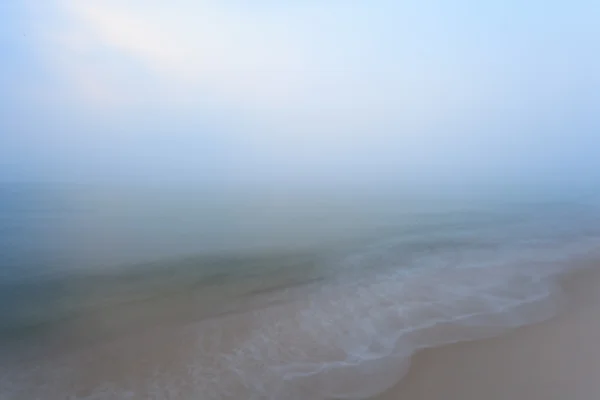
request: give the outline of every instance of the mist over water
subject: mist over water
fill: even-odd
[[[89,185],[2,185],[0,197],[0,246],[3,266],[0,276],[0,354],[0,399],[29,399],[42,394],[49,399],[137,398],[270,399],[367,398],[385,389],[402,377],[414,352],[421,348],[498,334],[508,329],[551,317],[561,305],[554,277],[597,260],[600,241],[600,210],[594,190],[489,187],[447,191],[423,187],[412,191],[359,190],[355,188],[274,190],[263,187],[200,190],[192,187],[93,186]]]
[[[297,400],[366,399],[396,383],[408,370],[412,354],[424,348],[500,334],[509,329],[550,318],[562,308],[557,276],[598,262],[600,233],[600,118],[599,2],[590,0],[564,2],[458,1],[285,2],[101,0],[4,1],[0,18],[0,400],[170,400]]]

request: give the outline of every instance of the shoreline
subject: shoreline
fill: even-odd
[[[413,358],[409,371],[397,385],[372,400],[543,400],[553,399],[560,400],[588,400],[600,396],[600,332],[600,268],[593,267],[574,272],[560,278],[560,283],[565,293],[567,301],[563,310],[556,316],[544,322],[519,328],[494,338],[451,344],[418,352]]]
[[[518,318],[528,314],[527,310],[512,315],[517,321],[498,319],[501,335],[478,340],[469,340],[421,350],[400,365],[407,373],[396,386],[371,400],[548,400],[589,400],[600,391],[600,381],[594,377],[600,369],[600,348],[596,345],[600,339],[600,289],[600,268],[590,268],[587,260],[585,266],[574,264],[575,270],[556,278],[561,290],[556,293],[558,303],[548,303],[557,314],[543,313],[547,320],[507,331],[502,325],[518,324]],[[7,398],[27,400],[38,396],[59,400],[68,392],[79,398],[143,399],[158,389],[162,394],[160,398],[185,399],[197,396],[200,388],[211,391],[207,398],[239,400],[248,396],[248,385],[231,373],[230,364],[222,362],[221,353],[234,354],[226,361],[233,360],[243,367],[252,367],[248,381],[274,377],[263,372],[261,365],[248,363],[247,353],[239,355],[229,350],[254,338],[253,344],[264,344],[253,335],[262,323],[252,313],[242,318],[224,317],[222,326],[208,323],[181,326],[171,324],[169,320],[140,335],[126,335],[114,340],[82,346],[76,339],[93,327],[99,329],[110,321],[97,316],[80,324],[72,324],[57,336],[63,341],[73,337],[73,342],[50,346],[57,357],[24,359],[21,373],[0,374],[0,387],[5,386],[9,394]],[[387,365],[370,375],[363,373],[357,381],[348,375],[337,380],[345,389],[376,393],[366,388],[379,382],[392,384],[401,372]],[[312,343],[311,336],[294,336],[295,329],[283,329],[287,325],[276,325],[279,344]],[[462,336],[449,325],[431,332],[426,330],[414,335],[414,343],[427,342],[446,335]],[[414,293],[399,292],[409,296],[425,293],[430,286],[421,284],[414,287]],[[301,303],[279,311],[294,313],[304,310],[305,304]],[[293,399],[316,398],[297,391]],[[7,373],[15,368],[15,363],[5,362],[4,368]],[[525,286],[527,297],[535,292],[536,286]],[[229,393],[222,391],[221,378],[230,389]],[[485,323],[481,327],[494,327],[494,319]],[[276,400],[283,399],[280,392],[271,392]],[[304,390],[301,380],[295,390]],[[199,355],[208,362],[199,363]],[[468,278],[476,277],[471,270]],[[535,306],[535,316],[541,310]]]

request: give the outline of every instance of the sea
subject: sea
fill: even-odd
[[[425,190],[380,189],[353,187],[289,188],[262,186],[203,188],[187,185],[140,185],[0,184],[0,400],[182,399],[187,400],[296,400],[369,399],[398,383],[409,369],[412,356],[421,349],[498,335],[515,328],[549,319],[565,306],[558,279],[566,273],[595,265],[600,258],[600,201],[594,190],[545,190],[535,187],[429,187]]]

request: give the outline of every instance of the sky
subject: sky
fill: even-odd
[[[594,182],[600,179],[600,28],[600,2],[589,0],[558,1],[472,0],[269,1],[211,0],[25,0],[0,3],[0,181],[245,183],[262,182],[379,182],[383,184],[406,182],[454,183],[477,182]]]

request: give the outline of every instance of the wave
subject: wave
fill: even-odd
[[[306,287],[296,286],[268,294],[283,301],[278,304],[237,312],[176,327],[160,326],[135,336],[98,345],[28,364],[4,366],[0,372],[0,399],[43,398],[105,399],[179,399],[224,400],[228,399],[281,400],[366,399],[396,384],[408,370],[412,355],[421,349],[497,335],[514,328],[548,319],[558,312],[564,300],[556,277],[578,267],[578,260],[598,259],[591,252],[598,243],[581,241],[542,252],[523,252],[510,258],[498,258],[493,265],[480,263],[478,258],[455,265],[439,265],[407,269],[379,268]],[[31,382],[40,383],[33,388]]]
[[[514,270],[492,271],[472,268],[449,271],[437,269],[380,277],[368,283],[323,288],[319,294],[300,302],[254,313],[252,318],[260,322],[261,329],[254,331],[235,346],[235,351],[221,353],[220,378],[217,382],[203,381],[201,385],[205,390],[211,386],[216,399],[229,392],[258,399],[364,399],[379,393],[395,384],[408,369],[411,355],[421,349],[464,340],[471,340],[499,334],[511,328],[541,321],[554,315],[560,303],[560,292],[551,278],[543,278]],[[195,372],[198,380],[209,375],[201,368]]]

